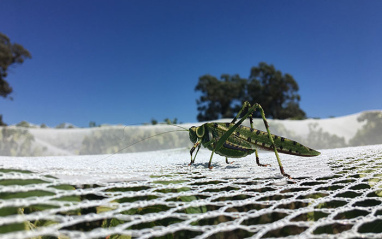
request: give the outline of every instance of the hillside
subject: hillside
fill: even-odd
[[[178,148],[190,148],[192,144],[189,139],[186,131],[171,132],[153,137],[142,142],[136,142],[154,135],[169,131],[180,130],[179,128],[169,125],[144,125],[142,126],[107,126],[91,128],[68,128],[64,129],[42,128],[29,128],[13,126],[1,127],[0,136],[2,143],[0,147],[0,155],[7,156],[47,156],[70,155],[81,155],[104,154],[151,151]],[[272,133],[289,138],[316,149],[321,149],[378,144],[382,144],[382,111],[367,111],[337,118],[296,120],[269,120],[270,127]],[[254,128],[265,130],[262,119],[254,119]],[[193,125],[197,126],[203,123],[188,123],[178,125],[187,129]],[[229,119],[216,121],[219,122],[229,122]],[[246,120],[245,125],[249,124]]]

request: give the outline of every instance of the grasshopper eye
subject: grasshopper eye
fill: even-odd
[[[196,133],[196,134],[198,138],[202,138],[204,136],[205,132],[205,129],[203,124],[202,126],[198,127],[197,126]]]

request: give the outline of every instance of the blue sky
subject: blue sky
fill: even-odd
[[[352,0],[334,1],[259,1],[246,0],[238,1],[194,1],[158,0],[135,1],[52,1],[2,0],[0,4],[0,31],[30,51],[32,58],[15,67],[11,67],[7,80],[13,88],[13,101],[0,97],[0,113],[7,124],[14,124],[24,120],[37,124],[54,126],[65,121],[84,128],[92,120],[99,124],[132,124],[148,122],[152,119],[176,118],[183,122],[195,122],[197,113],[196,99],[200,96],[194,89],[201,75],[210,74],[219,77],[224,73],[248,77],[251,67],[263,61],[286,73],[292,74],[299,85],[301,98],[300,107],[311,117],[341,116],[374,109],[382,109],[382,13],[382,1],[356,1]]]

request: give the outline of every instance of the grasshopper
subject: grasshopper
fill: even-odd
[[[202,145],[212,151],[208,166],[211,170],[212,168],[211,164],[214,153],[221,155],[226,157],[226,163],[228,164],[228,158],[240,158],[255,153],[256,155],[256,161],[259,166],[271,166],[259,163],[257,148],[261,148],[267,150],[274,151],[277,159],[281,174],[291,179],[291,176],[285,173],[279,156],[278,152],[286,154],[309,157],[320,155],[320,152],[305,146],[295,141],[286,138],[271,134],[261,105],[257,103],[252,106],[246,100],[241,109],[235,117],[230,123],[206,123],[198,127],[192,126],[189,130],[189,138],[194,144],[190,151],[191,157],[190,165],[194,163],[197,154],[201,146]],[[252,115],[257,109],[259,109],[267,132],[264,132],[253,128],[253,122]],[[241,125],[244,120],[248,118],[249,116],[251,128]],[[236,122],[245,108],[248,112],[237,122]],[[197,147],[197,150],[193,159],[193,153]]]

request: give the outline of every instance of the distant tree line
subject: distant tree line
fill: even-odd
[[[151,118],[151,124],[153,125],[166,123],[165,124],[173,125],[174,124],[178,124],[178,120],[179,119],[175,118],[172,120],[168,118],[165,118],[163,122],[164,123],[161,123],[157,121],[157,120],[153,118],[152,120]],[[181,123],[180,121],[179,123]]]
[[[199,112],[197,116],[198,121],[207,121],[222,118],[233,118],[241,108],[243,103],[248,100],[251,103],[259,103],[263,108],[267,118],[280,119],[302,119],[306,118],[306,113],[300,108],[299,103],[301,98],[298,92],[299,88],[297,83],[291,74],[284,74],[280,71],[276,70],[274,66],[262,62],[257,66],[251,68],[248,80],[237,75],[222,74],[219,79],[211,75],[205,75],[201,76],[195,90],[201,92],[201,96],[197,101],[197,108]],[[254,117],[260,117],[259,112],[255,112]]]

